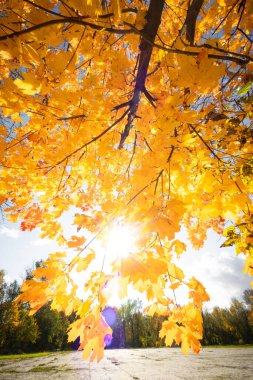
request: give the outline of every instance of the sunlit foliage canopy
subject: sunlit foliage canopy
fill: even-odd
[[[194,277],[186,279],[182,270],[174,264],[173,258],[186,252],[186,244],[175,234],[183,229],[194,247],[198,249],[204,244],[208,228],[226,236],[223,246],[235,245],[237,253],[245,254],[245,272],[253,274],[252,168],[253,133],[251,124],[252,104],[253,59],[251,54],[253,1],[247,0],[81,0],[7,0],[0,2],[1,138],[0,161],[0,201],[2,210],[12,222],[20,221],[22,230],[40,229],[42,238],[55,239],[62,248],[33,272],[34,277],[24,283],[20,301],[30,301],[32,313],[50,300],[54,309],[76,312],[77,318],[69,333],[69,339],[74,340],[79,336],[85,357],[99,360],[103,355],[104,344],[112,331],[101,315],[118,285],[120,297],[125,297],[129,284],[145,295],[150,305],[147,310],[151,315],[156,312],[168,317],[160,333],[168,346],[175,340],[187,354],[189,348],[198,353],[202,334],[201,306],[209,298],[203,286]],[[137,229],[136,249],[125,258],[113,260],[110,271],[106,270],[109,253],[103,254],[89,242],[104,239],[115,222]],[[179,287],[189,288],[189,303],[178,305],[176,294]],[[62,222],[67,212],[72,213],[75,232],[70,237]],[[79,295],[74,273],[81,272],[85,279],[83,295]],[[98,262],[97,270],[87,270]]]

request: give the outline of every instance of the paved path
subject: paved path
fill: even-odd
[[[29,359],[16,359],[0,360],[0,379],[3,380],[56,380],[144,380],[210,380],[208,379],[221,380],[231,379],[240,380],[253,380],[253,348],[233,348],[229,349],[219,348],[206,348],[198,355],[191,354],[185,358],[178,348],[161,348],[159,349],[134,349],[106,350],[104,359],[99,363],[90,363],[83,360],[80,352],[57,353],[44,357]]]

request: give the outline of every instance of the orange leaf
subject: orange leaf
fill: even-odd
[[[86,240],[85,237],[83,237],[71,236],[71,240],[67,242],[68,247],[71,248],[78,247],[82,245],[83,245]]]

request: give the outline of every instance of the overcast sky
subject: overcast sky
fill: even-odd
[[[182,255],[179,259],[177,263],[184,271],[187,278],[194,276],[203,283],[212,300],[207,304],[207,308],[210,309],[216,305],[222,307],[228,307],[233,296],[240,299],[244,290],[251,287],[249,282],[253,280],[243,273],[244,259],[243,255],[236,256],[232,248],[218,248],[221,244],[220,237],[213,233],[209,233],[208,239],[203,249],[197,252],[192,249],[188,243],[188,252]],[[49,253],[59,251],[59,247],[52,241],[45,239],[41,240],[37,231],[27,232],[19,231],[18,226],[9,223],[4,225],[0,224],[0,244],[1,248],[0,261],[0,269],[4,269],[6,273],[6,279],[9,281],[18,280],[20,283],[24,278],[26,268],[30,268],[35,261],[42,259],[46,259]],[[178,303],[183,302],[184,294],[177,290]]]

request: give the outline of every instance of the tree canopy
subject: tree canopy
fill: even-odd
[[[126,296],[129,284],[144,294],[150,303],[147,311],[151,316],[156,312],[167,317],[160,332],[166,344],[181,343],[183,352],[199,352],[202,333],[201,306],[209,297],[203,285],[195,278],[186,279],[182,270],[172,260],[186,251],[186,242],[179,239],[177,233],[184,230],[193,246],[198,249],[205,243],[207,230],[211,229],[226,237],[223,247],[235,245],[237,253],[245,254],[245,272],[253,274],[252,174],[253,162],[252,102],[253,60],[251,53],[253,2],[245,0],[181,0],[63,0],[7,0],[0,3],[0,67],[2,78],[0,85],[1,106],[0,193],[1,208],[11,222],[19,222],[22,230],[40,229],[42,238],[55,239],[62,248],[61,252],[51,253],[48,260],[33,272],[33,278],[25,281],[19,301],[30,301],[32,313],[51,300],[51,307],[69,314],[76,311],[78,318],[71,326],[68,339],[75,340],[80,334],[80,348],[84,348],[84,357],[100,360],[103,355],[104,343],[111,330],[101,315],[118,285],[120,297]],[[108,271],[109,252],[102,254],[91,245],[95,241],[105,239],[114,224],[132,226],[137,232],[134,251],[126,257],[115,259]],[[179,287],[189,288],[189,303],[178,305],[176,294]],[[64,216],[71,213],[76,233],[69,237],[64,224]],[[81,297],[74,274],[81,271],[86,277]],[[100,263],[97,270],[88,271],[95,261]]]

